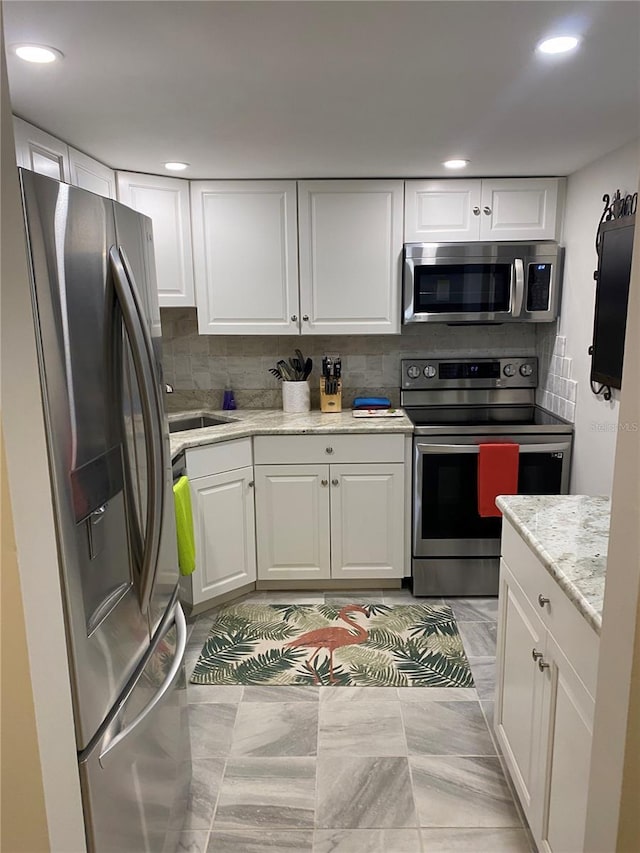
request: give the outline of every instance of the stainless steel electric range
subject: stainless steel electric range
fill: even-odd
[[[412,567],[414,596],[497,595],[501,528],[501,518],[481,517],[478,512],[478,446],[485,442],[511,441],[519,444],[518,494],[562,494],[568,492],[573,430],[572,425],[535,405],[538,368],[536,357],[513,357],[496,358],[402,359],[401,404],[415,426],[413,445]]]

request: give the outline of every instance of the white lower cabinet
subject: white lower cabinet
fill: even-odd
[[[194,606],[254,582],[256,577],[254,486],[250,438],[236,442],[229,442],[230,447],[225,454],[225,445],[195,448],[193,470],[200,475],[206,466],[208,451],[212,451],[210,468],[213,473],[190,478],[196,552],[196,568],[193,574],[183,580],[182,586]],[[219,470],[225,467],[225,455],[232,464],[243,457],[250,464],[231,470]],[[189,474],[189,459],[191,451],[187,451],[187,473]]]
[[[330,526],[329,497],[329,465],[267,465],[256,467],[256,495],[258,576],[260,580],[313,579],[328,579],[331,575],[329,535]]]
[[[364,578],[362,579],[400,577],[403,565],[404,485],[404,466],[400,464],[351,464],[330,466],[332,578]]]
[[[404,464],[320,464],[256,465],[256,501],[258,580],[352,579],[401,578],[404,573]]]
[[[544,661],[550,666],[546,673],[542,704],[542,726],[543,734],[540,754],[544,763],[541,769],[541,791],[543,795],[540,834],[536,833],[540,850],[556,853],[571,853],[583,850],[586,819],[591,746],[595,703],[552,635],[548,633]]]
[[[594,708],[595,679],[598,645],[594,631],[573,607],[555,581],[549,588],[550,575],[522,542],[520,552],[511,554],[503,539],[503,559],[501,568],[496,700],[494,727],[510,775],[517,792],[538,849],[547,853],[578,853],[583,850]],[[505,520],[508,541],[514,541]],[[546,594],[534,593],[539,586]]]

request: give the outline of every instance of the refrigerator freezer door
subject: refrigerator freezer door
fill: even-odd
[[[90,853],[160,853],[163,849],[165,836],[171,820],[177,821],[184,816],[175,809],[184,807],[190,774],[189,734],[186,713],[184,654],[186,643],[186,622],[178,603],[169,622],[163,625],[149,655],[127,689],[125,697],[104,733],[79,760]]]
[[[39,358],[51,478],[70,652],[78,750],[86,746],[104,720],[149,648],[150,636],[148,621],[140,609],[128,527],[128,509],[124,494],[125,479],[122,412],[121,320],[109,274],[109,248],[115,244],[113,201],[21,169],[36,337]]]
[[[123,253],[131,282],[142,308],[143,319],[151,344],[154,378],[160,402],[165,394],[162,373],[162,345],[160,315],[158,304],[151,220],[121,204],[114,203],[117,241]],[[150,631],[154,634],[164,615],[178,580],[178,567],[175,520],[173,505],[172,477],[167,418],[162,408],[159,427],[163,453],[164,478],[163,482],[164,498],[163,522],[149,609]],[[142,529],[146,510],[147,474],[145,463],[145,449],[150,437],[146,434],[140,413],[142,404],[133,376],[129,386],[126,406],[128,451],[137,460],[136,507]]]

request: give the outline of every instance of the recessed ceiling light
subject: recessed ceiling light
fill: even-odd
[[[18,57],[25,61],[33,63],[44,64],[54,62],[55,60],[63,58],[63,54],[58,50],[54,48],[41,45],[23,44],[13,46],[13,50]]]
[[[184,170],[188,167],[189,163],[179,162],[166,162],[164,165],[166,169],[173,171],[180,171]]]
[[[454,169],[463,169],[468,165],[469,161],[464,159],[451,159],[443,162],[445,168],[456,170]]]
[[[579,43],[579,39],[574,36],[560,36],[546,39],[540,42],[537,46],[537,50],[542,53],[549,54],[555,54],[564,53],[575,49]]]

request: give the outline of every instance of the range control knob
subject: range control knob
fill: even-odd
[[[420,375],[420,370],[418,366],[414,365],[410,365],[407,370],[407,374],[409,378],[414,379],[418,378]]]
[[[515,367],[512,363],[508,363],[504,366],[503,371],[504,375],[508,377],[513,377],[517,371]]]
[[[531,363],[525,363],[520,366],[520,374],[524,377],[528,377],[532,375],[533,371],[533,367]]]
[[[436,367],[433,365],[427,365],[424,369],[424,376],[427,378],[434,378],[436,375]]]

